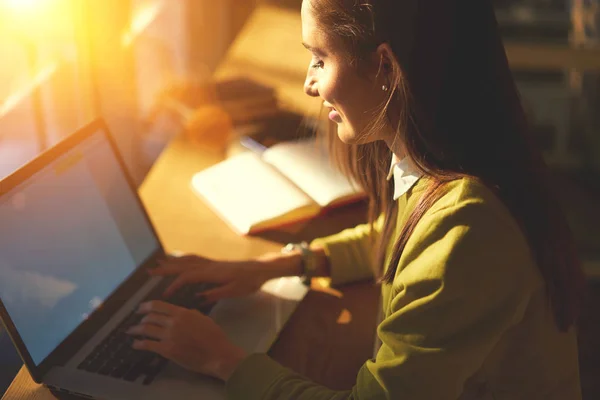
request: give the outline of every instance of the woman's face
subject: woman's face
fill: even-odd
[[[378,63],[375,59],[371,64],[367,65],[363,74],[359,75],[354,67],[348,61],[348,56],[341,45],[333,38],[329,36],[319,28],[309,3],[316,0],[304,0],[301,11],[303,44],[313,54],[308,70],[304,88],[306,93],[310,96],[322,98],[324,107],[329,111],[329,118],[337,124],[338,138],[348,144],[363,144],[377,140],[384,139],[385,132],[380,132],[365,137],[370,123],[378,116],[381,109],[387,98],[386,93],[382,89],[384,82],[382,78],[377,76]]]

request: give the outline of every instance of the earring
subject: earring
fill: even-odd
[[[383,84],[382,89],[384,92],[388,92],[389,88],[387,85],[384,85]]]

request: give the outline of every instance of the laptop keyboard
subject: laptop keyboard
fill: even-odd
[[[144,316],[133,311],[97,346],[92,351],[78,367],[79,369],[132,382],[143,376],[143,385],[150,384],[167,363],[165,358],[155,353],[133,349],[132,344],[136,337],[124,333],[131,327],[139,323]],[[203,304],[203,299],[195,294],[214,286],[210,284],[203,284],[189,285],[181,288],[174,295],[167,299],[162,299],[162,294],[173,279],[165,278],[150,292],[143,301],[160,299],[176,305],[197,310],[205,314],[209,313],[212,308],[213,304]]]

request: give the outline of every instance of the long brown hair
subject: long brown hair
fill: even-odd
[[[385,269],[386,249],[394,233],[398,204],[392,200],[393,182],[385,181],[391,161],[391,151],[382,140],[361,145],[346,145],[330,134],[330,148],[339,168],[362,186],[369,195],[369,220],[372,224],[383,213],[385,217],[384,227],[378,243],[375,259],[383,282],[392,282],[403,250],[422,215],[444,194],[448,182],[465,177],[479,180],[492,190],[507,207],[524,232],[546,284],[548,296],[558,328],[565,331],[575,322],[579,311],[584,278],[566,219],[550,188],[547,168],[537,147],[529,135],[527,122],[507,60],[490,0],[311,0],[311,6],[320,29],[340,40],[346,48],[349,62],[360,72],[361,66],[382,42],[388,43],[396,57],[388,74],[390,84],[389,101],[382,106],[381,114],[371,125],[368,134],[392,120],[410,159],[427,176],[430,183],[407,221],[393,247],[389,265]],[[390,118],[390,103],[399,111]]]

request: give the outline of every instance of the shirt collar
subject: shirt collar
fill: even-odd
[[[393,200],[396,200],[410,190],[414,184],[418,181],[422,174],[410,166],[408,158],[406,157],[401,160],[399,160],[394,153],[392,160],[390,170],[387,178],[388,182],[393,176],[394,180],[394,189]]]

